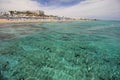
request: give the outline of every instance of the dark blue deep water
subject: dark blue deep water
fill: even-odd
[[[4,24],[0,24],[0,80],[120,80],[120,21],[72,21],[70,22],[61,22],[39,23],[18,23]]]

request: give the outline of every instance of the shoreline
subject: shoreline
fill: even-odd
[[[61,20],[49,19],[43,20],[45,19],[37,20],[33,20],[35,19],[31,20],[30,19],[28,20],[21,20],[9,19],[0,19],[0,23],[25,23],[29,22],[27,23],[32,22],[62,22],[71,21],[75,21],[73,20]]]

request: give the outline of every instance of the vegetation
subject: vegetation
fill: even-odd
[[[9,11],[10,15],[13,16],[14,12],[15,11]]]
[[[27,16],[44,16],[44,12],[42,11],[9,11],[11,17],[12,16],[16,15],[19,16],[24,16],[22,15]]]

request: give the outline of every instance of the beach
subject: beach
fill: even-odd
[[[40,19],[42,20],[38,19],[40,20],[30,19],[23,20],[21,19],[22,20],[18,19],[19,20],[11,19],[0,19],[0,23],[18,23],[31,22],[57,22],[61,21],[59,22],[64,21],[72,21],[70,20],[61,20],[49,19]]]
[[[13,23],[26,22],[41,22],[38,20],[12,20],[4,19],[0,19],[0,23]]]

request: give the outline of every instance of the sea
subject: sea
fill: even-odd
[[[26,23],[1,23],[0,26],[0,80],[120,80],[120,21],[107,21],[99,20],[95,21],[91,20],[87,21],[82,20],[80,21],[72,21],[60,22],[56,22]]]

